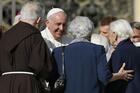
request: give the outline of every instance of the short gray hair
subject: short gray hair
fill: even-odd
[[[128,37],[132,37],[133,31],[128,21],[127,21],[123,19],[119,19],[113,22],[111,22],[110,27],[110,31],[113,32],[117,33],[118,37],[125,39],[130,38]]]
[[[69,27],[68,25],[68,30],[71,34],[72,32],[72,35],[76,38],[87,38],[91,37],[92,31],[94,27],[94,26],[93,22],[87,17],[81,16],[77,16],[76,18],[71,21]]]
[[[43,10],[42,5],[38,2],[31,1],[27,3],[22,7],[22,8],[20,12],[21,16],[21,19],[26,19],[35,20],[39,17],[42,17],[43,15]]]

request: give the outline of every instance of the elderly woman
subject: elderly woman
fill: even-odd
[[[64,91],[64,93],[101,93],[103,86],[102,88],[102,84],[106,84],[109,81],[120,79],[123,79],[125,74],[126,74],[126,71],[123,70],[123,67],[119,72],[119,73],[112,74],[108,69],[106,63],[106,56],[104,56],[105,51],[103,47],[103,46],[93,44],[89,42],[94,26],[90,19],[87,17],[77,16],[70,24],[68,28],[68,31],[72,32],[72,33],[75,38],[71,43],[71,44],[65,47],[64,52],[64,65],[65,69],[64,69],[66,81],[66,87]],[[57,64],[58,68],[58,72],[61,73],[62,69],[62,63],[61,59],[62,47],[58,48],[56,48],[52,53],[55,60]]]
[[[132,37],[133,33],[133,31],[128,21],[122,19],[118,19],[120,20],[115,21],[110,24],[110,32],[109,37],[112,45],[115,46],[116,46],[115,51],[113,53],[109,62],[112,73],[117,72],[123,63],[124,61],[126,64],[125,70],[126,69],[131,69],[135,71],[134,76],[135,77],[131,80],[130,81],[128,76],[128,81],[120,80],[118,80],[109,84],[106,89],[106,93],[140,93],[140,88],[139,90],[140,82],[140,71],[139,66],[140,68],[140,61],[139,63],[140,57],[140,48],[134,46],[130,39]]]

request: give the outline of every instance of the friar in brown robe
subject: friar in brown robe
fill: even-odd
[[[40,88],[37,77],[45,78],[43,79],[49,80],[50,73],[52,70],[51,59],[49,50],[40,33],[38,29],[37,29],[33,26],[25,22],[21,22],[21,21],[7,31],[1,39],[0,42],[0,74],[1,72],[0,81],[0,93],[41,93],[39,86]]]

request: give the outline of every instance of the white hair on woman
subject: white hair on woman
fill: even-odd
[[[89,39],[91,37],[92,31],[94,27],[93,22],[87,17],[81,16],[77,16],[76,18],[71,21],[69,27],[68,25],[68,30],[71,34],[72,32],[72,35],[76,38],[82,38]]]
[[[95,34],[93,33],[91,37],[91,43],[94,43],[95,44],[104,46],[106,52],[107,52],[109,48],[109,44],[108,39],[100,34]]]
[[[38,17],[42,17],[43,15],[42,9],[43,10],[40,3],[39,2],[35,2],[31,1],[27,3],[22,7],[22,8],[20,12],[21,18],[22,19],[32,20],[36,20]]]
[[[128,21],[127,21],[123,19],[119,19],[113,22],[111,22],[110,27],[110,31],[117,33],[118,37],[123,38],[121,39],[126,39],[130,37],[132,37],[133,31]]]

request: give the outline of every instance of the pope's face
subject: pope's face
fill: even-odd
[[[56,40],[60,40],[63,35],[64,35],[65,31],[67,18],[65,14],[62,12],[58,12],[60,13],[57,13],[53,15],[52,16],[49,20],[47,20],[46,24],[51,33]]]

